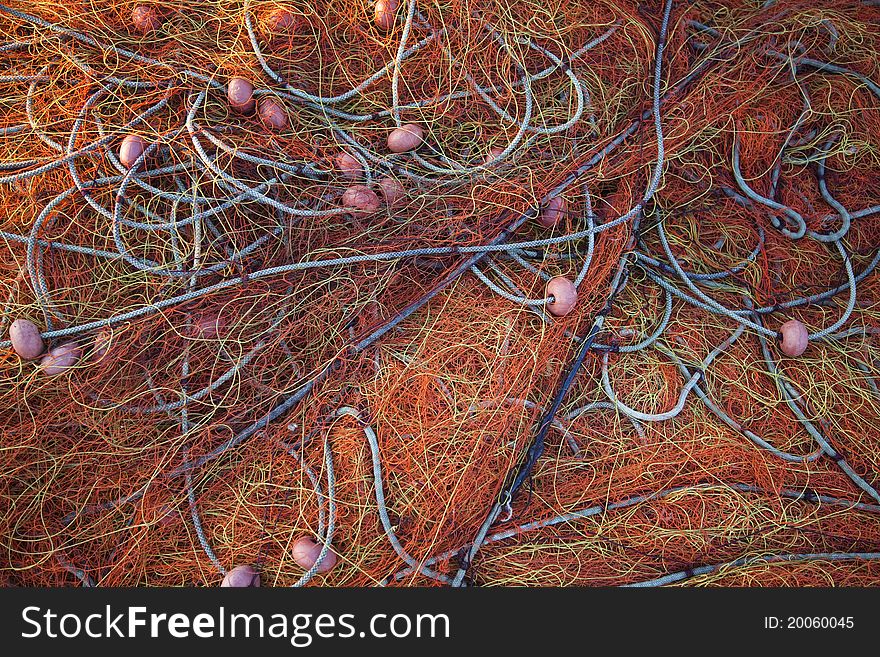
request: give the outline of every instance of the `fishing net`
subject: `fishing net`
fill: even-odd
[[[0,466],[2,584],[33,586],[215,586],[233,566],[252,564],[265,585],[581,585],[866,586],[880,582],[880,206],[880,7],[875,1],[661,2],[546,0],[419,1],[309,3],[250,0],[144,3],[39,1],[0,3]],[[28,361],[13,349],[9,330],[17,319],[35,324],[48,354]],[[294,558],[293,544],[305,536],[339,560],[327,573]],[[243,86],[250,106],[230,103],[232,80]]]

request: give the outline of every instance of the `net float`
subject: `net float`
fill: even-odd
[[[307,536],[303,536],[296,540],[292,547],[292,555],[294,560],[299,566],[308,571],[312,569],[317,562],[322,550],[322,545],[318,544],[311,538]],[[336,564],[338,559],[336,555],[331,548],[317,566],[317,573],[325,573],[330,571]]]
[[[539,223],[543,226],[549,228],[555,227],[562,219],[565,215],[566,211],[566,202],[564,198],[556,196],[550,199],[542,211],[538,218]]]
[[[380,202],[378,196],[368,187],[360,185],[358,185],[347,188],[342,197],[342,202],[344,206],[358,211],[357,214],[367,214],[375,212],[380,208]]]
[[[395,153],[403,153],[417,149],[422,143],[424,136],[424,130],[418,124],[406,124],[391,131],[387,139],[388,149]]]
[[[266,31],[271,32],[279,32],[290,29],[295,24],[295,15],[287,9],[279,8],[268,13],[263,20],[263,25]]]
[[[160,28],[162,24],[162,20],[157,10],[153,7],[145,5],[138,5],[132,10],[131,19],[133,26],[139,31],[144,34],[151,32]]]
[[[253,84],[244,78],[234,77],[229,82],[227,89],[227,97],[232,108],[239,113],[249,113],[253,111],[256,103],[253,94],[254,89]]]
[[[802,355],[806,350],[809,343],[808,336],[808,332],[804,324],[797,320],[789,320],[781,325],[779,332],[781,336],[781,349],[784,354],[790,357],[797,357]]]
[[[546,286],[545,293],[546,297],[553,297],[553,300],[548,302],[546,308],[550,314],[559,317],[569,314],[575,307],[577,300],[577,290],[573,282],[562,276],[557,276],[548,281]]]
[[[126,168],[130,169],[143,154],[146,148],[146,144],[143,138],[138,135],[131,134],[126,136],[121,143],[118,154],[118,158],[121,164]]]
[[[267,97],[261,100],[259,104],[259,116],[263,124],[268,128],[278,131],[282,130],[287,127],[288,123],[287,113],[283,105],[271,98]]]
[[[226,573],[219,587],[233,587],[237,588],[256,587],[260,587],[261,581],[259,573],[250,565],[241,565],[235,567]]]
[[[396,12],[399,6],[398,0],[377,0],[374,11],[374,21],[377,26],[382,29],[387,30],[391,29],[394,25],[396,16]]]
[[[107,354],[112,344],[112,331],[109,329],[104,329],[97,334],[94,339],[91,350],[90,359],[94,362],[101,362]]]
[[[9,337],[12,343],[13,350],[22,360],[33,360],[39,357],[43,353],[45,346],[37,326],[28,320],[19,318],[12,322],[9,331]]]
[[[399,181],[392,177],[388,176],[381,178],[378,182],[380,192],[387,207],[392,207],[405,197],[405,190],[403,186]]]
[[[51,376],[61,374],[72,368],[82,356],[82,350],[78,344],[74,342],[69,342],[60,345],[49,350],[47,354],[42,357],[40,366],[45,374]]]
[[[505,149],[498,147],[492,147],[484,159],[483,164],[484,166],[492,163],[499,157],[503,154]]]
[[[347,151],[341,151],[334,159],[335,166],[346,178],[353,179],[357,179],[362,175],[364,170],[361,162]]]
[[[221,333],[225,327],[225,323],[218,315],[205,315],[195,321],[192,327],[193,333],[198,337],[208,339],[217,338]]]

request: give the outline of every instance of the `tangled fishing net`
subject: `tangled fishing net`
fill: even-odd
[[[9,585],[217,585],[234,566],[251,565],[265,585],[871,585],[880,582],[880,70],[880,6],[874,1],[739,0],[640,3],[633,0],[408,0],[88,2],[19,1],[0,5],[0,467],[2,583]]]

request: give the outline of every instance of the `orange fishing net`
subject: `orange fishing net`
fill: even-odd
[[[880,582],[880,190],[879,6],[872,2],[674,2],[494,0],[396,3],[392,25],[377,24],[374,2],[40,2],[0,4],[0,546],[0,582],[10,585],[216,585],[234,565],[252,564],[266,585],[859,585]],[[338,564],[325,574],[295,560],[291,546],[304,535],[338,555]],[[28,361],[8,338],[15,319],[33,323],[48,354]],[[412,123],[425,131],[416,148],[394,154],[387,145],[389,132]],[[228,83],[237,76],[252,84],[256,110],[240,112],[227,99]],[[353,207],[344,193],[356,184],[369,189],[378,207]],[[563,291],[577,289],[574,310],[559,312]],[[152,10],[146,29],[132,20],[137,5]],[[128,134],[140,137],[128,162],[120,146]],[[791,351],[799,330],[810,340],[800,354]]]

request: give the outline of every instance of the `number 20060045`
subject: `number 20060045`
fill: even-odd
[[[765,617],[764,628],[774,629],[778,628],[793,629],[852,629],[854,626],[854,617],[828,617],[790,616],[785,618],[769,617]]]

